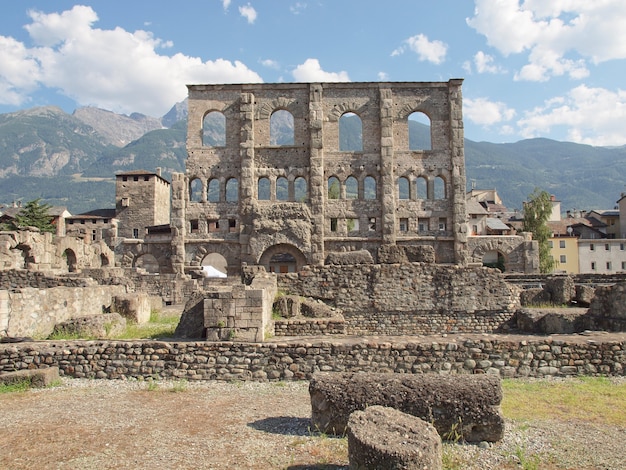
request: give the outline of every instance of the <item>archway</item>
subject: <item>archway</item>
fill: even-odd
[[[24,269],[29,269],[30,266],[35,263],[35,259],[31,252],[31,246],[24,244],[19,244],[15,247],[21,252],[23,262],[21,267]]]
[[[201,264],[203,272],[205,273],[207,277],[226,277],[227,273],[227,267],[228,263],[225,257],[218,253],[209,253],[202,259]]]
[[[63,257],[65,260],[67,264],[68,272],[76,272],[77,268],[77,260],[76,255],[74,251],[68,248],[63,253]]]
[[[109,266],[109,261],[108,257],[104,254],[101,254],[100,257],[100,261],[101,267],[104,267]]]
[[[133,267],[142,269],[149,273],[158,274],[160,271],[160,266],[158,261],[154,255],[147,253],[141,255],[136,258],[133,264]]]
[[[496,268],[503,272],[505,271],[506,264],[506,260],[504,254],[497,250],[492,250],[484,253],[482,260],[483,266],[489,267]]]
[[[260,258],[259,264],[264,266],[268,272],[283,273],[296,272],[300,270],[303,266],[307,264],[306,258],[298,248],[292,245],[286,244],[280,244],[267,248]]]

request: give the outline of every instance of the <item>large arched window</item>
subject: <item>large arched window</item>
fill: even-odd
[[[409,150],[432,150],[431,141],[431,122],[429,117],[423,112],[414,112],[408,116],[409,138]]]
[[[207,200],[214,203],[220,201],[220,184],[218,179],[214,178],[209,181],[207,193]]]
[[[199,178],[195,178],[190,181],[189,186],[189,200],[192,202],[202,202],[202,182]]]
[[[238,180],[235,178],[229,178],[226,184],[226,202],[234,202],[238,201]]]
[[[270,200],[271,193],[270,192],[270,182],[269,178],[265,177],[261,177],[258,181],[258,187],[257,196],[258,200]]]
[[[308,196],[308,187],[306,179],[303,177],[297,177],[294,182],[294,197],[296,202],[305,202]]]
[[[439,176],[435,178],[434,183],[434,199],[446,199],[446,194],[445,181],[441,176],[440,178]]]
[[[375,178],[371,176],[367,176],[364,180],[364,199],[368,200],[372,200],[377,198],[376,182]]]
[[[358,152],[363,151],[362,134],[362,123],[360,117],[353,113],[349,112],[342,115],[339,121],[339,151],[356,151]]]
[[[275,146],[290,146],[294,145],[294,121],[293,116],[289,111],[283,110],[277,110],[270,116],[270,145]]]
[[[333,176],[328,179],[328,184],[327,191],[328,199],[339,199],[340,197],[340,189],[341,189],[339,180],[337,177]]]
[[[416,180],[416,191],[417,199],[422,199],[424,200],[428,198],[427,191],[427,182],[426,178],[422,177],[418,177]]]
[[[289,199],[288,182],[287,177],[278,177],[276,181],[276,200],[282,201],[286,201]]]
[[[346,180],[345,185],[346,195],[346,199],[357,199],[358,197],[358,183],[357,179],[353,176],[349,176]]]
[[[203,146],[216,147],[222,147],[226,145],[225,131],[226,127],[225,122],[225,117],[221,112],[213,111],[205,115],[203,120],[202,133]]]
[[[410,194],[409,181],[407,178],[403,177],[399,177],[397,181],[398,187],[398,199],[408,199],[410,198]]]

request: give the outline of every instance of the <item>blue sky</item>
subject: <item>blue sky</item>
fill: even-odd
[[[346,81],[441,81],[463,77],[465,136],[474,141],[511,142],[536,136],[595,145],[626,145],[626,86],[623,81],[626,65],[626,0],[387,0],[184,0],[176,2],[169,0],[86,0],[79,3],[71,1],[22,0],[3,3],[0,18],[0,114],[41,105],[58,105],[69,113],[79,106],[95,106],[126,114],[137,112],[159,117],[186,96],[185,84],[212,83]]]

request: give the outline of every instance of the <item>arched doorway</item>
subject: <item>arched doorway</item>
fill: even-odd
[[[68,270],[68,272],[76,272],[77,268],[77,260],[76,255],[74,251],[68,248],[64,251],[63,256],[66,262]]]
[[[227,269],[228,263],[225,257],[218,253],[209,253],[202,259],[201,264],[203,271],[207,277],[227,277]]]
[[[160,266],[156,257],[151,254],[147,253],[137,257],[133,263],[133,267],[139,268],[144,270],[149,273],[156,274],[160,272]]]
[[[485,252],[482,259],[483,266],[489,267],[496,268],[503,272],[505,271],[506,262],[504,254],[499,251],[495,250]]]
[[[259,264],[264,266],[268,272],[283,273],[297,272],[305,265],[307,264],[306,258],[298,248],[292,245],[286,244],[278,244],[267,249],[260,258]]]

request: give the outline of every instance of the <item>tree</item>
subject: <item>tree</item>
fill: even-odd
[[[12,229],[15,230],[30,226],[38,228],[40,231],[54,233],[56,232],[55,226],[51,222],[52,218],[49,214],[49,210],[52,206],[48,204],[40,204],[40,197],[38,199],[28,202],[25,206],[16,216],[14,221],[12,221]]]
[[[549,239],[552,233],[547,224],[552,211],[552,203],[550,194],[543,190],[536,188],[532,194],[528,196],[528,201],[524,203],[523,231],[531,232],[534,240],[538,241],[539,249],[539,256],[540,272],[545,273],[549,273],[556,267],[556,263],[551,254],[551,250],[549,244]]]

